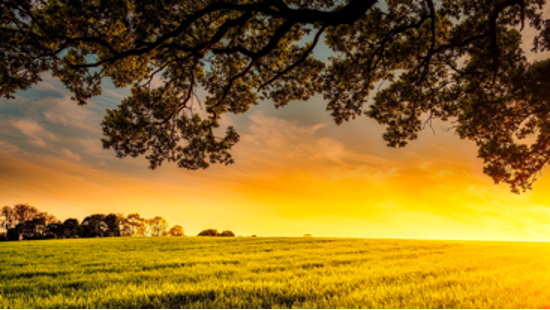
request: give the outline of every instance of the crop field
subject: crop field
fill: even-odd
[[[302,238],[162,238],[114,238],[5,242],[0,244],[0,308],[321,308],[546,308],[550,306],[550,244],[540,243],[348,239]]]

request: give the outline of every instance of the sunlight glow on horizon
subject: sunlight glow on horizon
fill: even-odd
[[[89,106],[80,107],[70,100],[68,92],[53,76],[43,76],[44,81],[25,92],[18,92],[15,100],[0,100],[0,206],[28,203],[61,219],[75,217],[81,219],[93,213],[139,213],[145,217],[162,216],[172,225],[182,225],[187,235],[195,235],[203,229],[231,230],[242,236],[302,236],[308,233],[314,236],[380,238],[531,241],[550,241],[550,182],[545,169],[531,191],[517,195],[511,193],[507,185],[495,185],[491,179],[482,173],[483,166],[473,142],[461,140],[451,132],[442,130],[448,123],[434,123],[434,132],[429,128],[421,132],[419,139],[400,149],[387,148],[381,137],[383,130],[374,120],[363,117],[337,127],[325,109],[326,104],[319,95],[307,102],[294,102],[282,109],[276,109],[268,101],[253,107],[246,114],[223,118],[222,128],[234,124],[242,139],[232,150],[236,164],[229,166],[213,166],[203,171],[186,171],[169,162],[153,172],[147,169],[148,163],[144,157],[116,159],[113,151],[102,149],[100,123],[106,109],[115,107],[128,93],[128,89],[116,89],[107,82],[101,96],[94,98]]]
[[[307,125],[279,116],[277,110],[258,110],[247,116],[247,125],[240,129],[243,138],[233,151],[237,162],[234,166],[214,166],[204,171],[186,171],[167,164],[154,171],[148,170],[144,158],[117,160],[110,151],[96,150],[88,146],[65,153],[41,154],[26,151],[14,142],[2,142],[0,169],[2,176],[0,187],[4,206],[27,202],[62,219],[72,217],[82,218],[93,213],[126,213],[138,212],[145,217],[162,216],[172,224],[182,224],[187,235],[195,235],[204,228],[230,229],[238,235],[279,236],[301,236],[309,232],[314,236],[339,237],[538,241],[550,241],[550,210],[547,206],[550,197],[539,189],[549,186],[544,177],[535,184],[535,190],[521,195],[512,194],[505,185],[494,185],[490,179],[481,173],[482,165],[475,157],[475,147],[467,141],[462,141],[450,133],[424,131],[419,140],[402,149],[386,149],[380,137],[354,134],[366,130],[377,131],[369,119],[358,120],[346,127],[323,122]],[[50,144],[64,139],[48,131],[39,133],[26,132],[29,143],[48,148]],[[348,131],[348,139],[336,139],[325,133],[340,135],[339,131]],[[95,161],[86,157],[95,151]]]

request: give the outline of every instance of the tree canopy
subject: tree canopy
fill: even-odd
[[[120,213],[100,214],[93,214],[88,216],[80,223],[78,219],[68,218],[64,222],[58,221],[56,217],[46,212],[41,212],[35,207],[28,204],[16,204],[13,208],[8,206],[0,207],[0,241],[7,240],[29,240],[59,238],[85,238],[96,237],[149,236],[153,237],[164,236],[185,236],[182,226],[176,225],[169,229],[168,222],[160,216],[156,216],[150,219],[143,218],[137,213],[130,213],[127,217]]]
[[[131,86],[131,95],[123,100],[116,109],[109,110],[102,123],[104,147],[113,149],[118,157],[145,155],[152,169],[167,161],[188,169],[207,168],[211,163],[233,164],[230,150],[240,138],[233,127],[220,128],[220,118],[226,113],[243,113],[262,100],[272,100],[278,108],[296,100],[306,100],[317,94],[324,95],[328,110],[337,124],[366,115],[386,127],[383,139],[392,147],[403,147],[436,118],[448,122],[461,138],[474,141],[484,162],[484,171],[496,181],[508,183],[515,192],[530,188],[538,173],[548,164],[550,153],[549,101],[550,96],[549,59],[530,63],[521,47],[523,29],[528,25],[537,32],[532,43],[533,52],[544,52],[550,48],[550,21],[543,18],[545,0],[254,0],[165,0],[153,1],[131,0],[96,1],[40,0],[0,0],[0,48],[2,52],[0,94],[6,99],[40,81],[41,74],[48,71],[60,79],[73,94],[73,99],[81,105],[101,93],[101,79],[110,78],[116,87]],[[315,58],[312,52],[323,41],[333,54],[326,62]],[[196,95],[198,87],[210,93],[202,103]],[[154,77],[160,78],[160,87],[153,86]]]
[[[179,237],[184,236],[184,231],[181,225],[175,225],[169,230],[168,234],[172,236],[177,236]]]
[[[218,230],[216,229],[204,229],[206,230],[202,230],[197,236],[202,237],[235,237],[235,235],[232,231],[228,230],[226,230],[222,232],[218,232]]]
[[[196,236],[207,236],[214,237],[219,235],[218,231],[215,229],[206,229],[199,232],[200,233]]]

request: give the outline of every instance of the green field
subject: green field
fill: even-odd
[[[0,243],[0,308],[302,308],[542,308],[550,306],[550,243],[479,242],[355,239],[288,238],[113,238],[9,242]]]

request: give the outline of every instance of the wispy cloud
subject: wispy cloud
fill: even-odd
[[[249,116],[251,123],[242,137],[242,146],[238,147],[246,149],[246,154],[247,160],[263,161],[267,161],[273,164],[316,164],[321,163],[328,164],[341,162],[345,152],[341,143],[335,140],[328,138],[316,136],[316,133],[327,124],[318,124],[311,126],[305,126],[286,120],[266,115],[262,113],[256,113]]]
[[[42,112],[46,120],[54,124],[61,125],[69,129],[82,129],[93,132],[99,132],[99,125],[101,117],[96,113],[90,109],[90,106],[79,106],[67,96],[62,99],[47,98],[34,103],[34,105],[43,107]]]
[[[43,148],[47,147],[48,142],[55,141],[59,141],[59,139],[56,135],[51,132],[47,131],[43,126],[35,121],[31,120],[23,119],[12,121],[14,127],[20,130],[23,134],[29,138],[30,143]]]
[[[419,140],[402,149],[388,149],[380,137],[382,130],[373,120],[362,119],[337,127],[326,113],[322,99],[283,110],[276,110],[265,105],[253,108],[249,114],[225,118],[223,125],[236,125],[242,138],[233,151],[237,164],[230,166],[214,166],[204,171],[186,171],[168,163],[155,171],[149,171],[144,157],[117,160],[112,151],[102,149],[100,123],[105,108],[116,106],[128,91],[105,87],[103,96],[93,99],[89,106],[80,107],[70,100],[65,88],[49,76],[36,89],[19,94],[15,101],[0,101],[0,203],[30,202],[61,217],[82,216],[96,212],[139,212],[146,216],[161,215],[193,232],[211,226],[228,228],[244,234],[299,235],[308,232],[317,235],[377,237],[532,239],[543,240],[550,220],[549,197],[541,191],[520,197],[510,194],[507,186],[495,186],[490,179],[482,174],[481,160],[476,159],[476,145],[447,133],[422,132]],[[543,178],[537,186],[543,189],[550,186],[550,179]]]
[[[72,160],[79,161],[81,160],[80,155],[68,149],[62,149],[61,152],[64,156]]]

